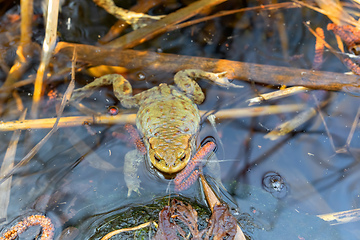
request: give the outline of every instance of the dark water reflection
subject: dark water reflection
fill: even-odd
[[[264,135],[279,124],[297,115],[293,113],[220,121],[217,126],[218,136],[208,122],[204,122],[198,142],[209,135],[222,142],[224,146],[219,146],[217,154],[220,161],[222,181],[238,205],[238,218],[245,232],[253,239],[324,239],[355,239],[360,233],[356,222],[331,227],[315,215],[360,208],[359,161],[360,138],[359,127],[355,131],[352,141],[343,153],[336,153],[319,115],[291,133],[275,141],[264,139]],[[174,193],[168,182],[150,173],[144,164],[139,171],[142,187],[140,196],[133,194],[128,198],[122,170],[125,154],[134,148],[126,141],[126,134],[122,126],[89,126],[96,135],[91,135],[84,126],[67,129],[59,129],[33,159],[14,176],[8,215],[10,220],[35,211],[46,213],[55,223],[57,236],[67,227],[85,228],[90,225],[88,219],[102,219],[104,215],[129,206],[145,206],[155,199]],[[265,64],[311,69],[314,53],[314,39],[301,22],[311,20],[314,26],[325,27],[329,20],[323,16],[306,9],[284,9],[283,14],[288,41],[288,51],[283,52],[276,26],[277,21],[272,15],[253,11],[217,19],[165,34],[135,48],[143,50],[168,52],[184,55],[191,55]],[[60,19],[60,39],[95,45],[99,35],[104,35],[115,20],[88,1],[66,1]],[[342,92],[329,94],[330,102],[322,111],[336,149],[345,145],[359,106],[359,96]],[[256,91],[262,92],[271,90],[264,87],[235,81],[236,84],[244,84],[245,89],[239,90],[219,88],[200,80],[200,84],[206,92],[206,101],[199,108],[205,110],[247,107],[246,99],[256,96]],[[105,113],[108,106],[118,104],[109,87],[82,102],[95,110]],[[46,134],[48,130],[32,130],[22,134],[16,157],[17,162]],[[142,90],[172,78],[172,73],[160,73],[156,75],[142,71],[145,76],[145,82],[140,83],[132,81],[135,91]],[[268,103],[273,104],[306,103],[313,107],[312,93],[308,92]],[[321,70],[339,72],[347,71],[340,61],[329,53],[325,53],[325,61]],[[221,5],[219,9],[232,9],[258,5],[259,1],[229,1]],[[183,194],[191,200],[204,204],[204,200],[197,186]],[[3,159],[11,133],[1,133],[1,154]],[[29,89],[19,89],[26,108],[30,106],[31,96],[27,96]],[[180,0],[175,3],[159,7],[155,12],[184,6]],[[42,112],[42,117],[52,117],[55,113],[51,110]],[[331,45],[336,41],[331,33],[325,33]],[[72,115],[76,110],[69,106],[63,115]],[[113,131],[119,131],[125,138],[113,138]],[[67,29],[66,22],[70,17],[74,28]],[[14,119],[12,115],[4,116],[3,121]],[[66,83],[57,83],[60,89],[65,89]],[[269,180],[268,173],[275,173],[275,178]],[[275,190],[269,190],[269,184],[275,184]],[[137,76],[136,71],[129,76]],[[15,104],[13,99],[9,104]]]

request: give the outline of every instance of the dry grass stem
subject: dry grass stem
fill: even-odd
[[[270,14],[274,15],[275,19],[276,26],[278,31],[282,49],[282,52],[284,60],[288,60],[289,58],[289,41],[286,28],[285,26],[286,26],[283,13],[282,11],[271,11],[272,13]]]
[[[314,108],[309,108],[296,116],[292,119],[283,123],[278,126],[273,130],[264,136],[265,139],[276,140],[282,136],[283,136],[294,130],[294,129],[298,127],[309,120],[316,115],[316,109]]]
[[[318,99],[317,101],[317,97],[314,95],[312,96],[317,107],[318,113],[324,125],[325,129],[326,132],[329,138],[330,143],[332,148],[335,152],[337,151],[331,134],[328,127],[324,117],[322,113],[321,108],[319,105],[320,105]]]
[[[250,117],[261,116],[270,115],[288,112],[295,112],[300,111],[306,108],[306,104],[287,104],[283,105],[275,105],[269,106],[253,107],[234,109],[229,109],[221,110],[215,113],[214,114],[217,119],[231,119],[245,117]],[[201,113],[205,113],[203,112],[201,111]]]
[[[32,32],[33,8],[33,0],[22,0],[20,5],[21,9],[21,22],[20,29],[21,33],[20,38],[20,42],[16,52],[17,56],[14,63],[9,72],[4,83],[1,88],[6,88],[12,86],[15,82],[19,80],[29,67],[31,62],[29,60],[38,49],[38,45],[31,42]],[[6,90],[0,93],[0,116],[3,112],[3,103],[10,93],[11,92]]]
[[[266,106],[248,108],[238,109],[233,109],[221,110],[215,113],[215,117],[221,120],[226,119],[230,119],[244,117],[250,117],[267,115],[276,114],[287,112],[294,112],[303,110],[306,106],[302,104],[287,104],[289,105]],[[71,127],[80,126],[86,124],[124,124],[128,123],[135,124],[136,114],[120,114],[115,116],[103,115],[84,116],[64,117],[60,118],[58,123],[58,127]],[[20,129],[22,130],[29,129],[44,129],[53,127],[57,119],[58,118],[47,118],[45,119],[33,119],[21,121],[17,121],[3,122],[0,123],[0,131],[12,131]],[[200,111],[201,114],[205,114],[207,111]]]
[[[0,177],[2,178],[12,169],[14,165],[14,161],[17,147],[21,131],[20,130],[16,130],[13,134],[3,160],[0,171]],[[9,204],[11,188],[12,178],[10,177],[2,183],[0,183],[0,219],[6,219],[7,217],[7,209]],[[27,110],[25,110],[20,117],[19,120],[20,121],[24,120],[26,115]]]
[[[318,8],[304,2],[293,0],[295,2],[301,5],[323,14],[329,17],[335,24],[340,25],[344,25],[348,24],[358,27],[356,28],[360,28],[360,23],[359,23],[352,17],[343,10],[341,5],[338,5],[335,1],[329,0],[316,0],[316,1],[319,5],[322,8]]]
[[[58,125],[58,127],[71,127],[80,126],[84,124],[118,124],[131,123],[135,123],[136,114],[125,114],[127,115],[108,116],[110,115],[100,116],[86,116],[64,117],[60,118]],[[44,119],[36,119],[20,121],[4,122],[0,123],[0,131],[13,131],[19,129],[44,129],[53,127],[56,121],[56,118],[48,118]]]
[[[55,46],[57,34],[57,29],[59,6],[59,0],[49,0],[48,3],[45,37],[42,49],[41,61],[37,72],[34,89],[33,99],[31,111],[31,117],[36,118],[38,114],[39,103],[41,99],[43,92],[43,80]]]
[[[103,237],[102,236],[101,240],[108,240],[112,237],[118,234],[125,232],[137,230],[150,226],[152,224],[151,220],[150,222],[144,223],[134,227],[121,229],[117,230],[115,230],[107,234]]]
[[[227,77],[231,79],[239,79],[247,81],[254,81],[271,85],[279,86],[283,85],[290,86],[302,86],[314,89],[330,90],[335,91],[349,91],[352,89],[358,89],[360,85],[358,76],[350,75],[345,75],[341,73],[318,71],[314,71],[306,69],[299,69],[240,62],[220,59],[186,56],[182,55],[148,52],[132,50],[107,49],[107,48],[61,42],[57,44],[55,51],[57,55],[62,57],[66,56],[71,59],[73,48],[77,46],[78,61],[92,65],[101,65],[120,66],[125,67],[130,70],[135,70],[142,69],[143,71],[152,70],[174,72],[184,69],[198,68],[206,71],[219,72],[227,71]]]
[[[263,94],[261,94],[257,97],[249,99],[245,102],[249,102],[249,106],[250,106],[264,102],[264,101],[277,99],[293,95],[302,92],[311,90],[308,88],[300,86],[295,86],[297,87],[290,87],[285,89],[272,92]]]
[[[175,12],[170,14],[158,21],[150,24],[143,28],[138,29],[127,34],[105,45],[114,48],[131,48],[148,40],[160,34],[165,32],[172,26],[180,22],[190,18],[205,9],[219,4],[227,0],[199,0]]]
[[[353,123],[352,126],[352,127],[349,133],[345,146],[349,147],[355,131],[357,127],[359,121],[360,115],[360,109],[359,107]]]
[[[336,147],[334,143],[333,138],[330,132],[323,116],[322,111],[321,113],[319,109],[319,113],[325,127],[325,129],[330,141],[330,143],[333,149],[336,153],[347,153],[349,150],[351,141],[353,137],[355,131],[358,126],[360,114],[360,108],[358,108],[358,110],[351,128],[347,139],[345,144],[343,147],[337,148]]]
[[[262,10],[260,11],[271,10],[294,8],[298,8],[302,6],[292,2],[286,2],[284,3],[280,3],[257,6],[233,10],[223,11],[212,15],[189,21],[175,25],[168,29],[168,31],[171,31],[179,29],[190,26],[219,17],[230,15],[242,12],[251,11],[255,11]]]
[[[346,211],[331,213],[327,214],[317,215],[317,216],[325,221],[330,222],[331,225],[335,225],[348,223],[358,221],[360,220],[360,209],[354,209]]]
[[[22,112],[24,110],[24,106],[22,100],[20,96],[16,90],[15,89],[12,93],[12,95],[16,103],[17,110],[20,112]]]
[[[21,26],[20,24],[21,32],[20,45],[24,47],[32,42],[31,37],[32,39],[32,31],[33,11],[33,0],[22,0],[20,1],[21,13]]]
[[[29,79],[23,80],[22,80],[15,83],[10,86],[6,87],[1,87],[0,89],[0,93],[3,92],[11,91],[12,90],[16,88],[28,85],[34,82],[36,80],[32,78]]]
[[[333,22],[338,25],[346,25],[346,22],[343,22],[344,18],[350,22],[356,22],[356,21],[352,16],[347,13],[347,11],[344,11],[342,6],[339,1],[331,0],[315,0],[315,1],[319,6],[322,10],[324,10],[326,14],[325,15]]]

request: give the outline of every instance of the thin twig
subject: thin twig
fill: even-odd
[[[360,109],[359,107],[356,115],[351,129],[346,142],[345,146],[349,147],[352,139],[353,137],[353,135],[358,124],[360,115]]]
[[[316,105],[317,109],[317,113],[318,112],[321,119],[324,125],[325,129],[326,132],[329,138],[330,143],[334,151],[335,152],[336,152],[336,148],[331,134],[328,127],[324,117],[321,110],[320,104],[317,98],[313,93],[312,96]]]

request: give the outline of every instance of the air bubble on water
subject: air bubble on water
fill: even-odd
[[[146,76],[144,73],[140,72],[137,74],[137,76],[138,80],[142,80],[140,81],[145,80]]]

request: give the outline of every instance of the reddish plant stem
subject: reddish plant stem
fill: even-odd
[[[32,215],[28,217],[19,222],[9,230],[4,233],[2,237],[0,237],[0,240],[11,240],[15,239],[22,233],[27,229],[32,226],[39,225],[42,227],[42,233],[41,240],[49,240],[53,239],[54,233],[54,227],[50,219],[42,215]]]
[[[202,159],[204,159],[208,154],[214,150],[216,146],[214,142],[209,142],[204,145],[204,146],[200,148],[184,169],[178,174],[177,175],[174,180],[175,186],[175,190],[178,191],[182,191],[187,189],[197,180],[200,173],[199,169],[194,171],[194,170],[196,166],[200,165]]]

